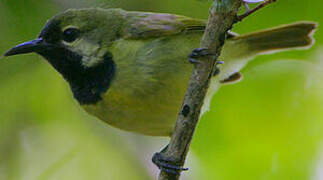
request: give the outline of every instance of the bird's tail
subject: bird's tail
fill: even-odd
[[[270,53],[270,52],[293,48],[306,48],[311,46],[315,42],[312,36],[314,32],[317,27],[317,24],[312,22],[299,22],[297,23],[291,24],[278,27],[245,35],[234,37],[234,40],[241,40],[243,44],[248,44],[248,52],[252,54],[266,53]]]
[[[317,26],[317,24],[310,22],[298,22],[298,23],[286,25],[275,28],[240,36],[236,36],[232,35],[231,36],[226,43],[221,55],[223,60],[225,61],[224,65],[220,65],[220,74],[211,79],[211,83],[206,96],[202,110],[202,114],[209,109],[210,102],[213,96],[217,91],[221,85],[221,84],[240,80],[241,78],[240,70],[252,59],[252,57],[258,54],[268,53],[272,53],[276,51],[282,51],[290,49],[301,48],[307,48],[314,44],[314,40],[312,36]]]

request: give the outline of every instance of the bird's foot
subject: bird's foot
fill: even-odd
[[[179,163],[172,159],[167,157],[165,157],[164,153],[166,150],[168,146],[166,146],[162,151],[153,155],[152,162],[161,170],[171,174],[178,174],[182,171],[186,171],[189,169],[187,168],[183,168],[182,166],[178,165]]]
[[[189,58],[189,62],[193,64],[197,64],[202,62],[201,61],[197,59],[209,56],[214,56],[216,55],[210,52],[209,51],[208,49],[204,48],[197,48],[193,50],[191,54],[190,54],[188,58]]]
[[[193,64],[197,64],[201,63],[201,61],[197,59],[209,56],[214,56],[214,58],[216,58],[216,54],[210,53],[208,49],[204,48],[197,48],[192,51],[192,52],[189,56],[189,62]],[[224,62],[222,61],[216,61],[216,65],[215,69],[213,73],[214,76],[218,75],[220,72],[220,68],[219,70],[218,65],[224,64]]]
[[[224,64],[224,61],[216,61],[216,64],[214,72],[213,71],[213,76],[215,76],[219,74],[220,72],[220,68],[217,66],[220,65]]]

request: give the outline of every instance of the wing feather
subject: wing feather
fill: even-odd
[[[126,23],[124,24],[123,33],[122,33],[124,38],[135,39],[141,39],[146,38],[159,37],[171,35],[182,33],[199,32],[203,32],[205,28],[206,23],[204,20],[196,19],[178,15],[160,13],[140,12],[126,12]]]

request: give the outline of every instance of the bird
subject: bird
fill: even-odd
[[[70,9],[60,13],[51,18],[42,29],[38,37],[34,40],[23,43],[12,48],[4,54],[4,57],[30,53],[36,53],[42,56],[68,83],[75,99],[86,112],[114,127],[124,130],[151,136],[171,136],[175,123],[194,65],[188,60],[188,56],[198,48],[206,26],[206,21],[175,14],[129,11],[121,9],[83,8],[85,9]],[[316,23],[303,21],[242,35],[231,32],[227,32],[225,44],[219,59],[225,63],[219,66],[211,80],[209,88],[203,105],[202,112],[206,112],[209,108],[210,101],[212,97],[222,85],[238,82],[242,79],[241,69],[257,55],[266,54],[294,49],[310,48],[313,44],[313,33],[317,27]]]

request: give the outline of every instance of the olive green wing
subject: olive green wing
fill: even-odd
[[[182,33],[199,32],[203,33],[205,28],[206,22],[203,20],[191,18],[179,15],[167,14],[160,13],[140,12],[126,12],[125,17],[126,21],[123,26],[123,30],[122,34],[123,38],[130,39],[140,39],[147,38],[160,37]]]

